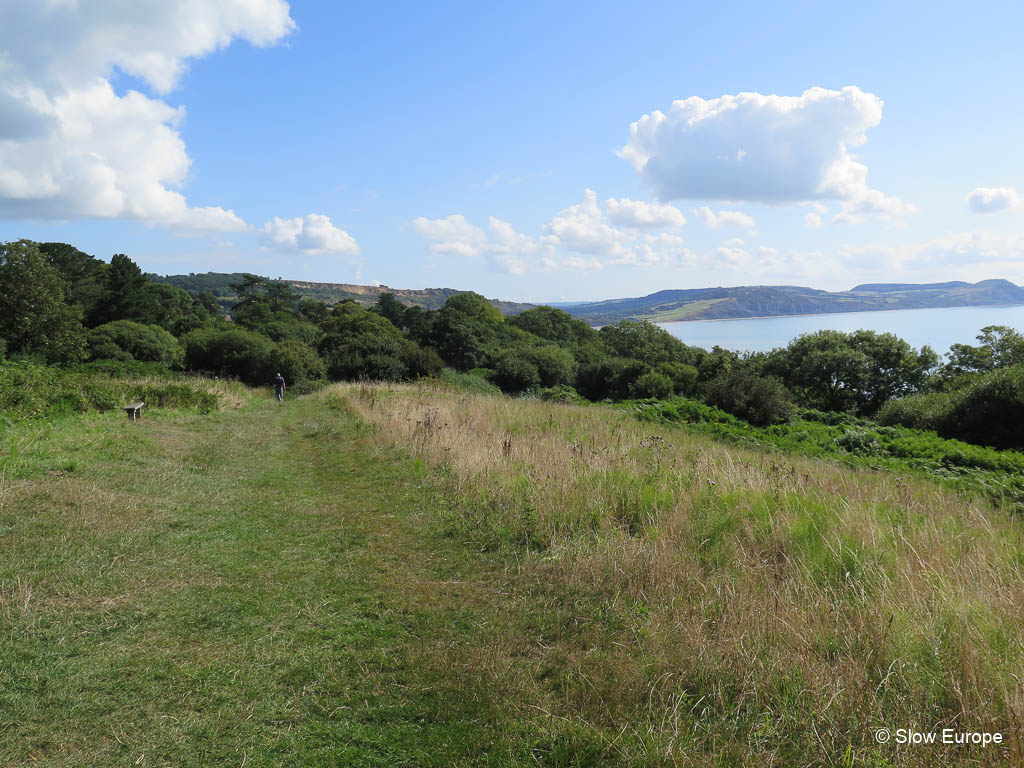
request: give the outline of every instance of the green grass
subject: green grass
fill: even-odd
[[[251,392],[239,408],[209,412],[153,410],[137,425],[116,414],[90,413],[10,422],[0,437],[0,766],[467,766],[744,765],[755,754],[763,765],[925,766],[924,758],[871,746],[867,722],[842,723],[821,710],[807,658],[872,659],[870,632],[847,629],[814,599],[818,615],[799,654],[784,654],[786,626],[749,619],[770,601],[748,551],[790,553],[771,567],[795,607],[804,593],[830,595],[838,609],[859,617],[844,584],[890,580],[890,541],[845,533],[825,497],[741,485],[754,468],[699,437],[680,451],[670,438],[625,434],[637,422],[612,412],[410,388],[393,391],[349,388],[275,404],[265,392]],[[878,664],[864,662],[866,691],[880,690],[892,644],[906,664],[891,683],[894,712],[927,696],[932,711],[955,711],[948,668],[970,641],[1012,669],[1019,665],[1019,636],[987,603],[966,604],[979,638],[961,636],[964,617],[936,610],[928,625],[913,624],[918,613],[893,611]],[[566,469],[590,498],[609,500],[602,512],[614,525],[550,503],[544,484],[558,469],[538,444],[557,446]],[[429,452],[432,442],[461,439],[474,431],[493,463],[478,465],[490,482],[470,483],[460,461],[476,466],[484,448]],[[869,507],[879,531],[897,525],[914,536],[903,501]],[[399,441],[356,408],[393,420],[419,442]],[[967,553],[974,530],[966,523],[948,534]],[[601,423],[608,432],[609,453],[587,442]],[[947,764],[975,764],[973,752],[948,755]],[[473,517],[503,528],[495,543]],[[606,461],[612,469],[584,472],[584,463]],[[692,497],[692,515],[679,516],[682,497]],[[509,471],[507,487],[497,480],[496,466]]]
[[[452,679],[432,665],[431,648],[473,625],[473,585],[461,586],[472,561],[435,537],[422,538],[421,513],[435,501],[431,484],[405,460],[383,461],[367,455],[354,420],[324,414],[321,403],[304,401],[207,416],[165,414],[134,425],[106,415],[64,421],[28,438],[35,448],[16,457],[3,488],[0,533],[0,765],[374,765],[446,765],[458,755],[474,755],[501,735],[487,707],[488,691],[474,689],[473,679]]]
[[[934,432],[899,426],[881,426],[869,420],[843,414],[823,413],[805,409],[793,422],[764,427],[756,427],[721,410],[695,400],[679,397],[664,401],[629,401],[613,406],[631,412],[645,422],[685,425],[686,429],[739,445],[823,459],[837,460],[850,466],[927,476],[962,491],[983,493],[1002,507],[1024,513],[1024,453],[982,446],[940,437]]]

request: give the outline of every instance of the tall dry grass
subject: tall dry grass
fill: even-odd
[[[976,498],[957,496],[927,481],[727,446],[675,429],[647,425],[610,410],[472,395],[428,387],[363,385],[333,387],[326,395],[373,426],[375,439],[446,473],[452,501],[441,524],[484,547],[505,548],[521,563],[517,581],[565,609],[566,627],[545,630],[529,652],[546,671],[533,690],[554,713],[619,734],[654,763],[703,765],[710,756],[722,764],[793,765],[935,765],[937,759],[981,765],[1024,764],[1020,732],[1024,710],[1024,583],[1021,524]],[[875,743],[875,727],[1000,732],[1004,747],[901,747]]]

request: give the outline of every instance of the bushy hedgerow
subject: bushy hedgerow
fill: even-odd
[[[638,360],[626,358],[610,357],[581,366],[577,376],[576,387],[580,394],[592,401],[598,401],[606,399],[620,400],[630,397],[630,386],[650,369],[646,364]]]
[[[361,306],[350,302],[336,306],[324,326],[325,334],[319,345],[319,352],[326,362],[328,376],[333,380],[400,380],[406,377],[408,368],[403,358],[403,351],[408,342],[394,325],[384,317]]]
[[[490,372],[485,369],[474,369],[465,373],[461,373],[450,368],[445,368],[439,377],[440,381],[455,388],[473,393],[497,395],[501,394],[501,389],[489,380],[488,376]]]
[[[792,417],[795,408],[789,393],[783,384],[776,379],[757,376],[743,369],[733,368],[704,385],[704,399],[710,404],[735,415],[757,426],[765,426],[786,421]]]
[[[444,368],[444,364],[436,350],[429,347],[422,347],[410,341],[402,348],[401,357],[406,367],[407,376],[412,379],[439,377]]]
[[[899,425],[917,429],[938,431],[946,422],[955,402],[955,395],[950,392],[933,392],[913,395],[886,403],[875,417],[879,424],[886,426]]]
[[[182,343],[185,349],[185,365],[190,370],[209,371],[235,377],[250,384],[260,385],[269,382],[273,375],[271,359],[275,344],[268,338],[259,334],[239,328],[207,327],[182,336]]]
[[[635,398],[655,398],[659,399],[671,397],[674,393],[674,384],[671,378],[657,371],[649,371],[638,378],[629,388],[631,396]]]
[[[519,350],[511,349],[503,352],[494,363],[494,375],[493,380],[505,393],[517,394],[539,388],[541,381],[541,377],[538,368],[529,355]]]
[[[88,332],[87,341],[90,360],[109,359],[159,363],[173,369],[180,369],[184,361],[184,351],[173,335],[158,325],[149,325],[127,320],[118,320],[95,327]]]
[[[108,375],[88,370],[87,366],[74,369],[63,369],[26,362],[7,362],[0,365],[0,414],[15,418],[39,418],[71,413],[117,410],[129,402],[141,400],[149,407],[172,408],[195,408],[205,412],[216,408],[218,403],[215,395],[170,376],[163,380],[154,378],[136,379],[112,378]]]
[[[980,375],[972,385],[958,392],[953,405],[946,416],[940,434],[980,444],[1006,448],[1024,448],[1024,365],[1017,365]]]
[[[583,404],[587,401],[579,395],[573,387],[565,385],[559,385],[554,387],[542,388],[537,391],[537,395],[542,401],[568,404]]]
[[[302,342],[295,340],[286,340],[275,345],[271,351],[270,362],[270,367],[275,374],[279,372],[284,377],[290,388],[307,381],[315,381],[323,379],[326,374],[326,368],[324,362],[313,348]]]
[[[888,402],[880,411],[877,418],[882,425],[896,425],[934,431],[944,437],[1003,448],[1024,448],[1024,365],[1017,365],[976,375],[953,391],[913,395]]]

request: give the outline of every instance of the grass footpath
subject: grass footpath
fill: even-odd
[[[341,385],[282,405],[246,395],[217,413],[155,410],[135,425],[119,414],[72,415],[0,424],[0,766],[602,766],[919,768],[1024,764],[1024,550],[1020,520],[976,494],[956,493],[929,480],[729,446],[678,427],[644,423],[626,413],[472,394],[441,386]],[[1000,747],[878,744],[879,728],[1003,733]]]
[[[532,760],[532,752],[510,755],[508,712],[498,711],[493,691],[448,661],[459,644],[486,643],[503,577],[491,561],[431,533],[427,509],[438,503],[436,482],[408,458],[370,453],[358,422],[309,397],[278,407],[269,403],[205,416],[155,413],[135,426],[116,416],[75,417],[50,426],[28,426],[9,438],[0,484],[0,766],[420,765],[495,764]]]

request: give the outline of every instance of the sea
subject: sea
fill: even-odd
[[[940,354],[946,353],[953,343],[977,344],[976,338],[981,328],[991,325],[1008,326],[1024,333],[1024,305],[1001,306],[936,308],[857,312],[754,318],[668,322],[658,324],[688,345],[710,349],[715,346],[742,352],[768,351],[774,348],[783,347],[800,335],[826,329],[849,332],[861,329],[892,333],[918,348],[927,345]]]

